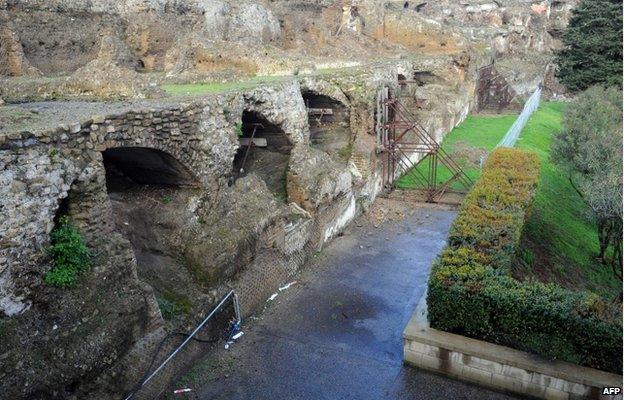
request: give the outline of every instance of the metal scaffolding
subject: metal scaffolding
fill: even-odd
[[[444,194],[453,191],[450,186],[454,182],[459,182],[466,191],[472,186],[473,182],[454,159],[445,151],[441,147],[400,99],[391,95],[387,87],[379,92],[377,102],[377,138],[385,154],[383,179],[385,187],[393,187],[399,178],[407,176],[415,182],[417,190],[424,191],[426,202],[438,202]],[[450,171],[451,176],[443,180],[439,179],[438,170],[441,165]],[[413,82],[401,80],[402,86]]]

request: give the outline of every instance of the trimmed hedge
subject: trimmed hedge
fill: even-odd
[[[534,155],[520,150],[503,148],[495,150],[488,159],[481,178],[467,196],[449,233],[449,244],[434,263],[430,277],[427,300],[429,320],[433,328],[484,340],[538,354],[551,359],[559,359],[620,374],[622,370],[622,324],[609,314],[609,308],[598,295],[586,292],[573,292],[552,284],[526,283],[515,280],[508,272],[517,251],[524,223],[529,213],[539,177],[539,159]]]

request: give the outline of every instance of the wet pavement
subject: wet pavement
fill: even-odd
[[[516,398],[402,365],[402,332],[426,287],[429,269],[432,261],[444,245],[449,227],[455,215],[452,211],[415,209],[396,219],[378,223],[370,218],[362,217],[341,237],[334,240],[296,279],[297,283],[279,294],[259,317],[248,319],[243,329],[246,334],[227,351],[223,350],[205,360],[178,384],[193,388],[191,399],[359,399],[511,399]]]

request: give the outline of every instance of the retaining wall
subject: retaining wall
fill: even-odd
[[[425,295],[421,301],[403,333],[404,347],[404,362],[413,366],[502,391],[516,393],[536,398],[552,400],[593,399],[622,399],[622,395],[602,395],[603,387],[622,387],[622,376],[564,362],[547,360],[539,356],[498,345],[430,328],[427,320]]]

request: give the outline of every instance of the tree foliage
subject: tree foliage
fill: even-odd
[[[554,137],[552,147],[552,159],[567,171],[570,182],[595,214],[599,232],[600,248],[599,256],[604,263],[611,265],[616,276],[621,279],[622,253],[622,127],[622,91],[614,87],[607,89],[595,86],[580,94],[569,106],[564,114],[563,131]]]
[[[561,83],[574,92],[584,90],[595,84],[603,84],[607,86],[617,85],[622,88],[622,0],[581,0],[573,14],[568,26],[563,35],[563,42],[566,47],[557,54],[557,63],[559,67],[558,77]]]

